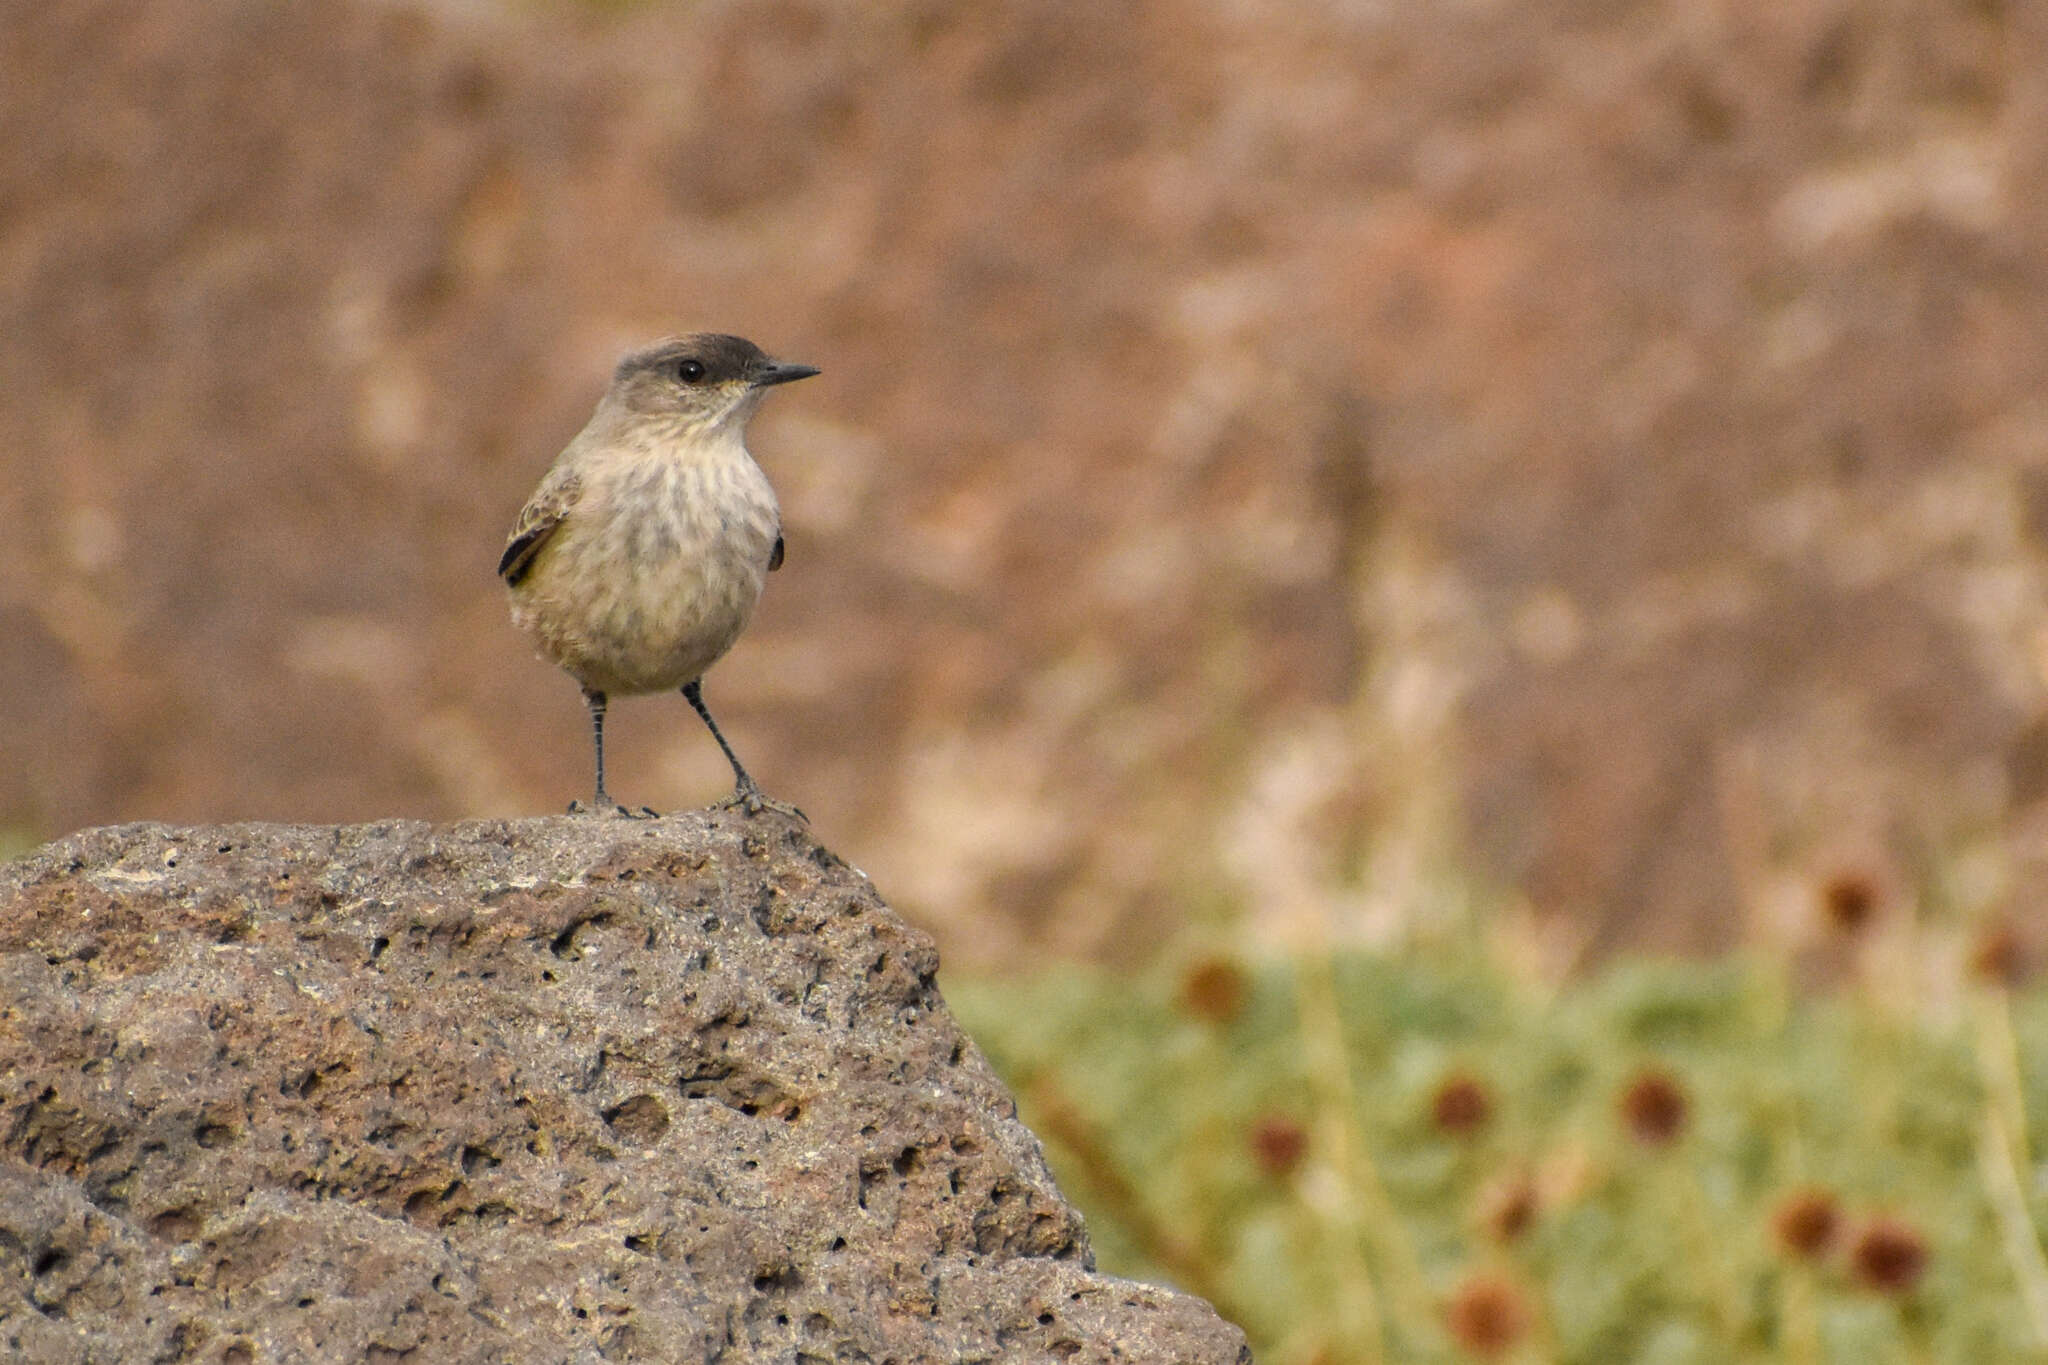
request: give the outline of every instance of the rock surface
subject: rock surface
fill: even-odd
[[[1244,1361],[1243,1337],[1195,1298],[1096,1274],[1080,1217],[1061,1197],[1009,1097],[943,1005],[931,941],[888,911],[864,877],[782,820],[689,814],[645,823],[558,818],[448,825],[121,827],[85,831],[0,868],[0,1357],[41,1361]]]

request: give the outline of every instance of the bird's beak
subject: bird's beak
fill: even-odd
[[[814,376],[821,372],[815,367],[774,361],[770,361],[754,373],[751,383],[756,388],[786,383]]]

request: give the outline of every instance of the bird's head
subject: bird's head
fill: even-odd
[[[743,426],[769,387],[818,374],[814,367],[777,361],[745,338],[725,334],[701,333],[664,340],[625,356],[615,369],[610,396],[631,418],[674,421],[685,435],[708,434],[730,426]]]

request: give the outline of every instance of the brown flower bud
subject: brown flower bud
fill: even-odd
[[[1531,1323],[1531,1310],[1523,1293],[1511,1282],[1497,1275],[1470,1276],[1458,1287],[1446,1305],[1446,1324],[1452,1338],[1468,1353],[1488,1360],[1507,1354],[1527,1333]]]
[[[1999,919],[1983,926],[1972,946],[1968,961],[1971,973],[1985,983],[2012,989],[2023,986],[2031,974],[2034,963],[2031,947],[2017,926],[2011,920]]]
[[[1179,995],[1180,1004],[1187,1014],[1214,1024],[1228,1024],[1241,1012],[1248,991],[1243,971],[1232,961],[1222,958],[1208,958],[1192,964],[1182,977]]]
[[[1517,1240],[1533,1226],[1541,1209],[1541,1195],[1534,1181],[1524,1172],[1517,1171],[1498,1179],[1480,1194],[1479,1221],[1494,1239],[1503,1244]]]
[[[1899,1220],[1878,1217],[1865,1225],[1858,1234],[1850,1250],[1851,1263],[1858,1279],[1868,1287],[1887,1295],[1900,1296],[1912,1292],[1924,1273],[1929,1257],[1929,1248],[1918,1230]]]
[[[1490,1092],[1483,1082],[1467,1074],[1459,1073],[1446,1078],[1437,1088],[1431,1102],[1432,1119],[1437,1129],[1444,1134],[1461,1137],[1471,1135],[1486,1125],[1492,1116],[1493,1100]]]
[[[1883,878],[1859,867],[1839,868],[1822,880],[1817,891],[1818,904],[1823,919],[1840,934],[1853,935],[1868,926],[1880,913],[1887,899]]]
[[[1661,1070],[1648,1070],[1638,1074],[1624,1090],[1620,1102],[1620,1112],[1626,1127],[1638,1141],[1651,1146],[1667,1145],[1683,1135],[1689,1116],[1689,1099],[1676,1079]]]
[[[1297,1120],[1283,1115],[1269,1115],[1255,1124],[1250,1135],[1250,1143],[1255,1160],[1264,1171],[1275,1177],[1284,1177],[1296,1169],[1306,1152],[1309,1134]]]
[[[1772,1216],[1772,1226],[1777,1242],[1786,1253],[1801,1259],[1818,1260],[1831,1248],[1840,1227],[1840,1213],[1834,1198],[1827,1190],[1813,1188],[1794,1191],[1780,1200]]]

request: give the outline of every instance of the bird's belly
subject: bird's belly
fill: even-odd
[[[697,678],[732,646],[747,624],[762,587],[772,531],[727,524],[707,534],[684,517],[615,519],[584,535],[559,537],[514,599],[514,617],[533,634],[546,655],[589,688],[608,693],[629,694],[673,689]]]

